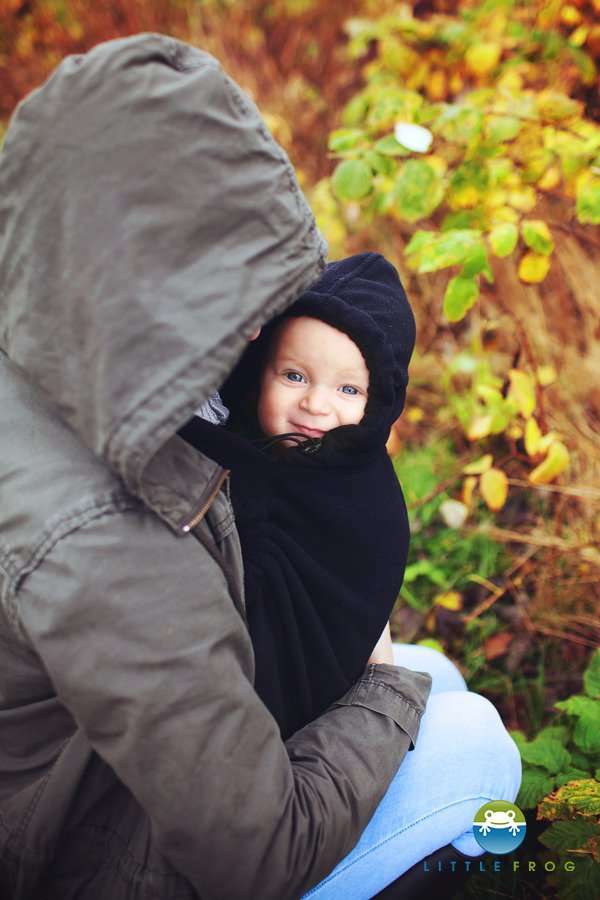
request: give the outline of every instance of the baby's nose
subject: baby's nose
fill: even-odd
[[[302,403],[305,409],[313,414],[321,414],[328,413],[331,408],[327,390],[320,386],[311,386],[307,391],[302,399]]]

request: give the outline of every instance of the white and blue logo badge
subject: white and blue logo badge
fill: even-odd
[[[507,854],[517,849],[524,840],[526,832],[526,821],[523,813],[516,805],[506,801],[494,800],[486,803],[479,808],[474,817],[473,824],[473,834],[479,845],[486,851],[497,854]]]

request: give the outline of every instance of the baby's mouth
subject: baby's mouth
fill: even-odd
[[[292,423],[294,430],[295,430],[309,437],[320,438],[325,432],[322,430],[316,429],[301,425],[297,425],[296,423]]]

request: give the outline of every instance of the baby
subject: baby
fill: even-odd
[[[293,431],[309,438],[321,438],[323,434],[341,425],[358,424],[362,419],[368,396],[369,372],[364,358],[358,347],[347,334],[318,319],[306,317],[285,318],[274,331],[269,357],[262,375],[257,407],[257,417],[263,433],[274,436]],[[394,664],[390,630],[388,622],[368,662]],[[288,446],[295,443],[291,440],[283,440],[282,444]]]
[[[363,253],[329,264],[319,280],[282,315],[269,322],[249,347],[219,393],[230,413],[226,428],[196,418],[179,433],[230,471],[230,493],[243,555],[246,617],[255,652],[255,688],[278,721],[284,739],[336,702],[355,683],[369,661],[393,663],[388,620],[402,583],[409,542],[408,520],[402,492],[385,447],[390,428],[402,411],[415,335],[414,318],[395,268],[378,253]]]

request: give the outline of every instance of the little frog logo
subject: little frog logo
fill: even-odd
[[[526,832],[526,822],[523,812],[515,805],[506,801],[495,800],[487,802],[476,812],[473,822],[473,833],[476,840],[484,850],[497,854],[505,854],[516,850],[524,840]]]

